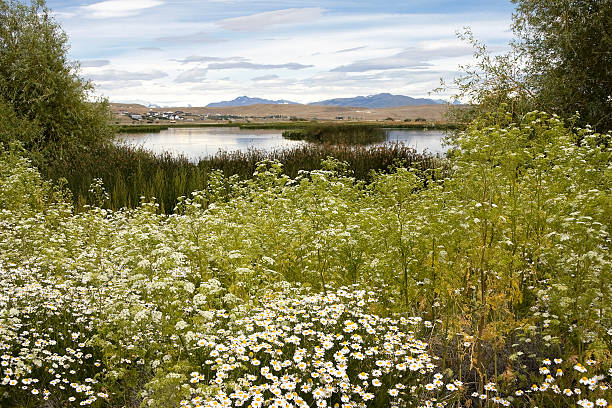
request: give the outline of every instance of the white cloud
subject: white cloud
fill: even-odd
[[[79,62],[81,68],[85,68],[100,67],[106,66],[110,64],[110,60],[83,60]]]
[[[100,19],[132,16],[138,14],[143,10],[159,6],[165,3],[160,0],[107,0],[100,2],[91,4],[80,8],[87,18]]]
[[[211,70],[236,69],[268,70],[273,69],[282,69],[299,70],[313,67],[313,65],[305,65],[297,63],[275,64],[260,64],[248,62],[226,62],[222,63],[214,63],[207,66]]]
[[[356,51],[366,49],[364,48],[368,48],[365,46],[359,46],[361,47],[357,47],[346,49],[341,50],[334,52],[337,54],[347,53]]]
[[[106,82],[99,84],[97,84],[97,88],[100,90],[113,91],[118,90],[122,90],[139,87],[144,84],[140,81],[127,81],[119,80],[121,81]]]
[[[197,32],[190,32],[184,33],[177,35],[165,36],[156,38],[156,42],[157,41],[168,43],[195,42],[201,43],[222,42],[223,40],[216,38],[206,31],[199,31]]]
[[[464,46],[449,46],[430,44],[426,47],[413,47],[391,56],[362,60],[335,68],[331,71],[338,72],[363,72],[379,70],[387,70],[411,68],[425,68],[431,66],[430,61],[450,57],[455,57],[471,55],[473,51],[470,47]]]
[[[311,23],[321,17],[324,11],[322,8],[294,8],[261,13],[252,15],[222,20],[218,22],[218,25],[223,28],[234,31],[256,31],[265,29],[272,26],[297,23]]]
[[[85,75],[90,79],[94,81],[138,81],[159,79],[167,76],[167,73],[157,70],[149,72],[136,72],[117,70],[111,69],[95,73],[92,73]]]
[[[175,82],[180,83],[200,82],[205,79],[208,71],[204,68],[195,68],[182,72],[175,80]]]
[[[221,62],[230,61],[245,61],[244,57],[212,57],[204,56],[192,55],[182,59],[175,60],[181,64],[198,63]]]
[[[277,75],[263,75],[265,76],[256,77],[251,80],[256,82],[260,81],[267,81],[279,79],[279,76]]]

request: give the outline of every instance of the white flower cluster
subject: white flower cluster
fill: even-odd
[[[0,393],[7,392],[14,401],[40,399],[45,401],[51,399],[82,406],[109,397],[99,386],[96,375],[105,371],[96,349],[86,344],[94,328],[91,299],[85,288],[64,283],[59,284],[49,279],[39,280],[41,273],[38,269],[13,268],[7,270],[0,264]]]
[[[378,316],[367,311],[375,301],[372,293],[342,289],[333,293],[271,299],[236,321],[219,322],[219,328],[228,325],[229,329],[220,329],[215,337],[195,338],[192,344],[196,359],[204,362],[200,369],[191,373],[190,382],[192,398],[181,403],[184,408],[249,406],[255,408],[262,406],[279,407],[316,407],[417,406],[431,406],[435,400],[427,397],[439,394],[450,395],[464,385],[458,381],[444,384],[442,374],[435,373],[434,359],[427,351],[428,345],[417,337],[418,332],[425,329],[421,318],[397,316],[391,318]]]

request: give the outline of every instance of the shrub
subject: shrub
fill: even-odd
[[[32,127],[32,132],[13,132],[10,140],[20,140],[27,150],[43,155],[33,155],[42,164],[93,144],[110,140],[113,136],[110,120],[110,112],[106,101],[90,102],[92,85],[78,76],[78,68],[69,63],[67,37],[53,18],[43,0],[33,1],[29,4],[14,0],[0,2],[0,95],[0,109],[11,111],[8,119],[18,120]],[[2,115],[2,122],[8,118]],[[44,75],[40,74],[44,66]]]

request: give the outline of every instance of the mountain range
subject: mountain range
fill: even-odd
[[[260,104],[280,104],[284,105],[291,104],[298,104],[298,103],[285,100],[271,100],[259,98],[251,98],[246,96],[242,96],[235,99],[231,101],[225,101],[213,103],[208,104],[206,107],[225,107],[246,106]]]
[[[445,104],[446,101],[439,99],[414,98],[400,95],[393,95],[389,93],[382,93],[380,94],[365,96],[360,96],[352,98],[339,98],[310,103],[308,105],[330,106],[351,107],[376,108],[387,108],[403,106],[431,105],[436,104]],[[246,96],[242,96],[231,101],[218,102],[207,105],[207,107],[225,107],[246,106],[260,104],[299,104],[285,100],[279,100],[277,101],[259,98],[251,98]]]
[[[381,108],[387,108],[403,106],[429,105],[434,104],[445,104],[447,101],[421,98],[413,98],[408,96],[398,95],[394,95],[387,93],[383,93],[379,94],[366,96],[360,96],[352,98],[340,98],[311,103],[309,105],[337,106],[348,107]]]

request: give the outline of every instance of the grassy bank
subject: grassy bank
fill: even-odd
[[[116,126],[116,133],[154,133],[171,128],[232,127],[238,127],[242,129],[270,129],[277,130],[308,129],[312,127],[329,126],[349,127],[354,126],[362,128],[371,128],[378,129],[382,128],[405,129],[455,130],[464,128],[463,124],[428,122],[397,122],[393,121],[379,122],[341,122],[319,121],[291,121],[287,122],[251,123],[247,122],[217,123],[191,123],[169,124],[146,124],[120,125]]]
[[[127,146],[106,145],[96,148],[76,157],[53,161],[41,169],[44,175],[52,179],[66,178],[77,208],[94,202],[95,198],[89,190],[94,179],[100,178],[111,198],[104,205],[110,209],[132,208],[138,205],[143,197],[155,197],[162,211],[171,214],[180,196],[190,196],[191,192],[206,189],[211,171],[220,169],[228,176],[235,175],[242,179],[251,178],[259,162],[269,159],[281,161],[285,174],[295,178],[301,170],[312,170],[321,168],[321,162],[331,156],[346,163],[357,179],[370,180],[372,170],[386,170],[396,163],[403,163],[425,170],[440,166],[440,159],[416,153],[413,149],[400,145],[391,145],[369,148],[364,146],[332,145],[307,145],[285,150],[266,151],[253,149],[247,152],[222,152],[194,164],[184,157],[177,157],[169,154],[155,155],[145,149]]]
[[[236,127],[242,124],[226,123],[182,123],[180,124],[144,124],[122,125],[116,126],[116,133],[157,133],[163,130],[166,130],[170,128],[188,128],[223,127]]]

